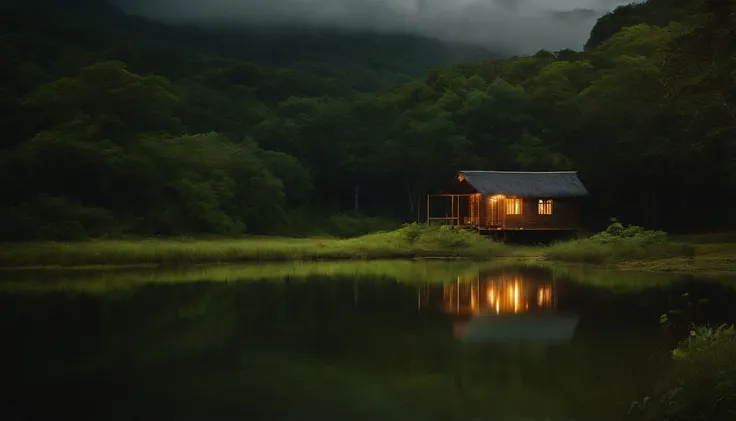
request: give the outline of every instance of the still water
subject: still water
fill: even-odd
[[[3,338],[0,419],[211,420],[619,420],[633,401],[646,396],[666,367],[671,349],[685,334],[681,329],[660,325],[659,316],[668,312],[679,324],[736,321],[736,291],[726,283],[694,278],[570,269],[429,262],[373,262],[348,264],[307,264],[291,266],[212,267],[173,271],[29,272],[0,274],[0,326]]]

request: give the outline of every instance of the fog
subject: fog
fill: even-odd
[[[242,23],[246,25],[278,25],[294,23],[332,27],[418,34],[453,41],[461,41],[522,54],[535,52],[541,49],[557,50],[566,48],[581,49],[598,17],[622,4],[631,3],[626,0],[117,0],[125,11],[167,21],[205,23]]]

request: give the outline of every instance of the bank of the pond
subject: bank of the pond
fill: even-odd
[[[96,240],[69,243],[43,242],[7,244],[0,246],[0,267],[30,267],[49,266],[66,267],[100,265],[186,265],[190,264],[254,262],[369,259],[389,259],[427,257],[458,257],[481,259],[512,255],[513,249],[472,233],[440,227],[427,228],[413,223],[395,231],[372,234],[350,239],[320,238],[286,238],[266,237],[231,239],[152,239],[130,240]]]
[[[625,270],[648,271],[658,271],[709,275],[728,274],[736,274],[736,242],[722,243],[699,243],[679,241],[647,248],[638,249],[634,246],[620,245],[596,245],[584,240],[580,240],[570,243],[563,243],[548,247],[536,247],[525,250],[524,255],[528,258],[535,258],[553,262],[571,263]]]
[[[555,244],[538,251],[539,257],[546,260],[570,263],[578,263],[626,269],[657,271],[668,271],[688,273],[713,273],[736,272],[736,236],[732,233],[726,233],[692,236],[671,236],[662,231],[648,230],[638,226],[627,226],[615,221],[605,230],[590,237]]]
[[[75,243],[26,243],[0,246],[0,268],[32,268],[55,267],[91,270],[107,267],[127,267],[184,266],[197,264],[361,260],[373,260],[429,258],[463,258],[479,261],[568,264],[623,270],[686,273],[709,275],[736,274],[736,243],[693,244],[693,256],[655,257],[644,257],[628,260],[613,260],[601,263],[591,263],[562,259],[551,259],[546,255],[550,248],[541,246],[527,247],[506,246],[488,241],[478,246],[470,247],[455,247],[438,244],[405,244],[380,241],[369,236],[350,240],[326,239],[260,238],[205,240],[150,239],[137,241],[103,240]]]
[[[470,232],[442,227],[429,227],[419,224],[409,224],[395,231],[375,233],[351,239],[255,237],[219,239],[201,239],[163,238],[128,240],[95,240],[68,243],[42,242],[0,244],[0,268],[37,268],[41,267],[84,268],[115,266],[180,266],[201,264],[226,263],[349,260],[373,260],[431,258],[463,258],[475,260],[510,260],[518,262],[549,262],[643,271],[661,271],[687,273],[716,274],[736,273],[736,243],[731,236],[724,237],[700,236],[667,238],[666,233],[642,230],[638,227],[624,227],[616,223],[607,230],[594,236],[546,246],[512,246],[499,243]]]

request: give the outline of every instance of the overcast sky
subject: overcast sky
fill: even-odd
[[[581,49],[597,17],[632,0],[118,0],[126,11],[164,20],[211,22],[222,21],[265,24],[279,24],[294,22],[361,29],[420,34],[448,40],[471,42],[492,48],[498,45],[517,53],[532,53],[542,49],[557,50],[565,48]]]

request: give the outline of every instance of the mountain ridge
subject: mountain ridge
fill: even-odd
[[[99,53],[104,49],[131,49],[153,51],[163,51],[191,60],[192,56],[244,60],[260,65],[291,68],[309,73],[312,69],[329,65],[344,65],[349,68],[344,71],[334,69],[332,77],[337,77],[346,72],[361,73],[364,81],[356,86],[358,91],[373,91],[401,83],[422,75],[432,68],[473,60],[501,58],[502,55],[477,46],[405,34],[383,34],[367,31],[356,31],[298,26],[272,28],[265,30],[259,28],[166,23],[135,15],[129,14],[105,0],[65,0],[58,2],[36,0],[29,3],[16,1],[5,4],[10,10],[0,18],[0,33],[26,33],[30,30],[52,37],[58,42],[71,42]],[[384,78],[379,74],[391,72],[393,77]],[[116,58],[114,53],[102,51],[111,58]],[[324,73],[330,69],[319,69]]]

